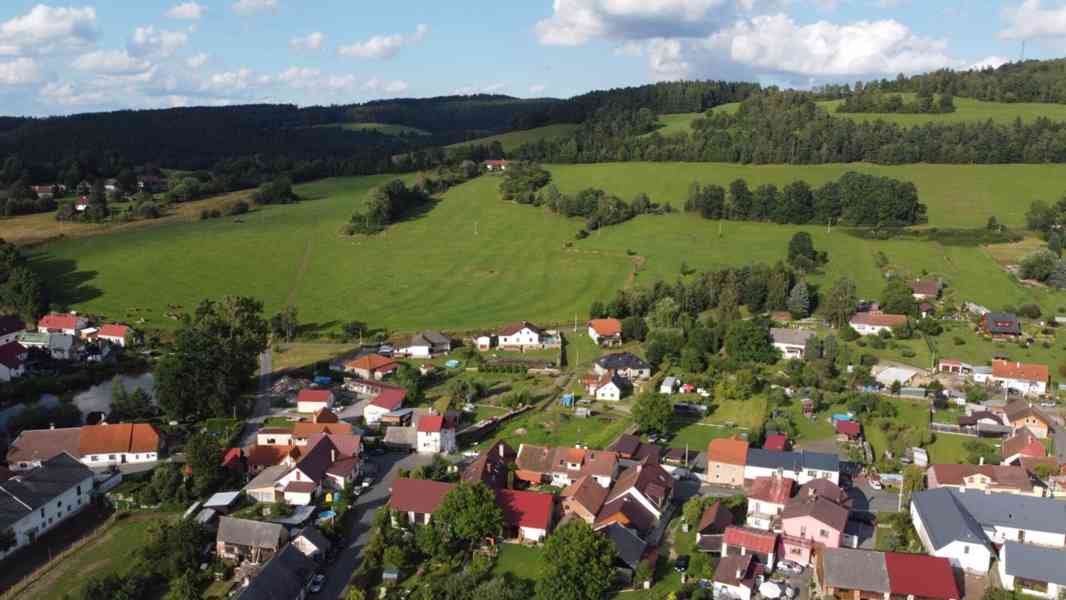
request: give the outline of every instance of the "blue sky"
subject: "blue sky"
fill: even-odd
[[[5,0],[0,9],[0,114],[44,115],[111,109],[230,104],[265,101],[307,104],[349,103],[387,97],[492,92],[521,96],[568,96],[594,89],[684,78],[742,79],[802,87],[824,83],[884,77],[945,67],[963,69],[1017,59],[1024,40],[1027,58],[1050,58],[1066,53],[1066,0],[570,0],[460,1],[270,0],[88,0],[66,4]]]

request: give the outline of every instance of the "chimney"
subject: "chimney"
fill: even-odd
[[[980,456],[982,457],[979,457],[979,465],[984,465],[984,456]]]
[[[54,422],[50,422],[49,427],[50,430],[54,430],[55,429],[55,425]]]
[[[336,462],[336,449],[331,449],[331,463]]]
[[[743,570],[738,568],[736,571],[736,579],[739,580],[743,580],[744,571]]]

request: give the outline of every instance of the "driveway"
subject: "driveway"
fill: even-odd
[[[399,469],[411,469],[432,463],[433,456],[402,453],[390,453],[385,455],[371,457],[370,461],[376,465],[379,473],[387,473],[359,497],[353,509],[358,511],[358,519],[353,521],[346,538],[348,544],[331,566],[327,567],[325,584],[317,597],[326,600],[337,600],[341,595],[350,577],[359,564],[363,547],[369,540],[374,513],[388,502],[390,489],[397,476]]]

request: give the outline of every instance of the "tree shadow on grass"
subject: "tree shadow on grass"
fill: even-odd
[[[31,257],[28,263],[31,269],[40,276],[48,292],[50,303],[64,307],[84,303],[102,296],[102,290],[94,286],[88,284],[100,274],[96,271],[79,270],[77,262],[71,259],[57,258],[42,254],[38,254]]]

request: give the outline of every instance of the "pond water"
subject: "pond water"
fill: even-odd
[[[110,408],[112,385],[115,379],[119,379],[130,393],[136,389],[143,389],[151,394],[154,389],[154,377],[150,372],[138,375],[117,375],[113,379],[93,386],[74,395],[73,402],[80,410],[84,416],[93,411],[109,412]],[[26,403],[19,403],[0,411],[0,427],[4,427],[9,418],[19,413],[26,408]],[[42,394],[38,405],[46,407],[53,407],[60,404],[60,400],[57,396],[50,394]]]

